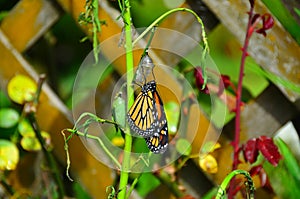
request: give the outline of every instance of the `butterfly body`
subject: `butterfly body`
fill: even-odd
[[[168,132],[166,116],[164,110],[162,101],[156,89],[156,81],[151,81],[144,84],[134,103],[128,112],[127,116],[127,120],[131,130],[136,134],[145,138],[148,148],[154,153],[163,153],[167,149],[168,143]]]

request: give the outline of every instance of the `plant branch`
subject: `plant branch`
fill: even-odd
[[[13,187],[8,184],[3,176],[1,176],[0,184],[1,184],[4,190],[6,190],[9,195],[12,196],[14,195],[16,191],[15,191]]]
[[[64,149],[66,153],[67,165],[66,171],[66,175],[70,181],[74,181],[73,180],[70,176],[69,172],[71,163],[69,153],[68,146],[67,142],[68,142],[65,135],[64,130],[62,130],[61,133],[63,135],[64,141]],[[72,137],[73,136],[73,132],[72,134],[68,137]]]
[[[81,114],[75,123],[74,128],[78,130],[82,128],[83,128],[87,127],[90,123],[94,121],[94,122],[105,123],[110,124],[117,125],[117,127],[123,131],[124,131],[121,125],[114,121],[100,118],[93,114],[88,112],[85,112]],[[91,117],[85,121],[82,125],[79,125],[79,123],[84,117],[88,117],[86,116]]]
[[[193,10],[186,8],[177,8],[170,10],[166,12],[159,17],[146,28],[144,32],[143,32],[134,40],[132,44],[133,46],[141,39],[154,27],[171,14],[180,11],[184,11],[189,12],[195,16],[197,20],[200,24],[202,29],[202,37],[204,45],[204,53],[202,54],[207,54],[209,50],[208,45],[208,43],[205,30],[204,27],[204,25],[201,19]]]
[[[242,87],[244,74],[245,62],[247,55],[248,57],[247,49],[249,44],[250,36],[252,35],[249,35],[249,30],[251,26],[251,21],[253,13],[253,8],[252,6],[249,12],[249,16],[245,40],[243,46],[242,55],[241,59],[239,76],[237,89],[236,98],[236,107],[235,126],[235,135],[233,144],[234,148],[234,154],[233,169],[234,171],[237,167],[239,161],[238,158],[239,151],[240,131],[240,125],[241,107]]]
[[[234,154],[233,161],[232,170],[236,170],[238,166],[239,162],[239,158],[240,138],[240,134],[241,128],[240,130],[241,120],[241,106],[242,104],[241,100],[242,94],[242,89],[244,73],[245,63],[246,58],[248,55],[247,50],[249,43],[251,35],[250,30],[252,24],[251,24],[253,16],[254,6],[251,6],[250,10],[248,13],[248,21],[245,38],[242,50],[242,55],[240,65],[239,77],[238,82],[236,96],[236,106],[235,127],[235,134],[233,144]],[[229,194],[229,198],[233,198],[233,189],[234,177],[230,185]]]
[[[133,91],[130,85],[133,79],[133,56],[132,49],[133,47],[131,33],[131,21],[130,4],[129,0],[125,0],[123,6],[124,4],[123,8],[122,13],[124,13],[123,17],[125,28],[125,40],[126,56],[126,60],[127,82],[127,96],[128,108],[133,104],[133,100],[134,100],[132,95]],[[132,144],[132,138],[130,133],[130,129],[127,127],[125,131],[125,139],[124,154],[120,176],[119,191],[118,198],[123,199],[127,198],[126,197],[126,188],[128,183],[129,173],[128,173],[130,165],[130,156]]]
[[[65,196],[64,187],[64,186],[61,179],[59,170],[58,168],[54,157],[47,145],[43,137],[42,137],[40,128],[36,119],[36,115],[35,115],[37,108],[37,107],[42,86],[45,80],[45,75],[41,75],[38,82],[38,88],[35,97],[35,99],[31,102],[26,103],[24,107],[24,111],[33,129],[38,140],[41,145],[43,153],[44,154],[47,161],[48,162],[55,180],[58,187],[58,198],[62,198]]]
[[[128,191],[126,195],[126,199],[128,199],[129,198],[131,194],[134,189],[135,186],[140,178],[142,174],[141,172],[138,176],[138,177],[135,178]]]
[[[93,27],[93,51],[96,65],[98,62],[98,55],[99,51],[98,44],[99,43],[98,40],[97,33],[100,32],[101,32],[101,24],[98,15],[98,11],[99,7],[98,4],[98,0],[92,0],[93,16],[92,14],[93,21],[92,19]]]
[[[156,29],[155,25],[152,29],[149,40],[148,41],[145,48],[143,53],[141,57],[145,56],[148,51],[150,45],[154,36],[154,34]]]
[[[193,10],[186,8],[176,8],[166,12],[159,17],[147,27],[145,31],[140,34],[133,42],[132,44],[133,46],[142,38],[154,27],[163,20],[171,14],[179,11],[183,11],[188,12],[194,15],[201,26],[202,32],[201,30],[202,35],[201,33],[203,44],[203,52],[202,52],[200,64],[203,70],[203,74],[204,82],[203,87],[204,89],[207,82],[206,66],[205,63],[206,55],[207,55],[209,51],[209,47],[205,30],[204,25],[201,19]]]

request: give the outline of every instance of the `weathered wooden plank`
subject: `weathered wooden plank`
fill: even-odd
[[[241,142],[245,142],[249,139],[263,135],[273,137],[276,131],[283,125],[288,121],[292,119],[297,114],[297,110],[295,106],[282,94],[278,88],[271,84],[260,96],[246,104],[242,111],[241,118]],[[230,134],[233,139],[234,125],[234,120],[225,127],[224,131],[229,134]]]
[[[12,44],[19,52],[23,52],[29,47],[40,37],[44,34],[53,23],[57,20],[59,16],[59,12],[53,7],[50,1],[44,0],[22,0],[16,4],[16,5],[3,20],[0,27],[4,33],[8,38]]]
[[[256,61],[259,64],[265,69],[300,86],[300,80],[299,76],[300,72],[300,47],[285,29],[281,25],[279,21],[275,19],[274,27],[268,31],[267,36],[263,37],[262,35],[254,34],[249,45],[249,53]],[[230,30],[241,43],[243,43],[245,35],[246,25],[248,17],[246,13],[249,9],[249,0],[238,1],[222,0],[223,1],[211,0],[204,0],[205,4],[216,14],[221,22],[225,26]],[[287,89],[280,85],[277,85],[288,98],[293,102],[300,98],[298,94]],[[255,1],[255,11],[258,13],[271,13],[260,1]]]

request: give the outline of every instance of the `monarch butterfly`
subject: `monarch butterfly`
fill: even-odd
[[[163,153],[167,149],[168,143],[168,130],[166,117],[162,101],[156,89],[156,81],[150,81],[142,86],[141,92],[138,95],[134,103],[128,112],[127,117],[128,123],[132,131],[137,134],[145,138],[148,148],[154,153]]]

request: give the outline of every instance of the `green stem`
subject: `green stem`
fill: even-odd
[[[93,0],[92,4],[93,8],[93,16],[95,17],[94,19],[95,25],[97,32],[101,32],[101,22],[100,22],[98,14],[99,14],[99,9],[98,0]]]
[[[74,128],[74,129],[78,130],[82,128],[84,128],[84,127],[89,125],[89,122],[87,122],[88,121],[92,121],[100,123],[105,123],[110,124],[117,125],[120,130],[121,128],[122,132],[123,130],[121,125],[114,121],[100,118],[93,114],[88,112],[85,112],[81,114],[75,123]],[[84,117],[88,117],[86,116],[90,117],[90,118],[86,120],[86,122],[84,124],[80,125],[79,124]]]
[[[98,0],[92,0],[92,2],[93,16],[92,14],[93,20],[93,51],[96,65],[98,62],[98,55],[99,51],[98,46],[98,40],[97,33],[101,31],[101,25],[98,14],[98,10],[99,8],[98,4]]]
[[[200,65],[202,66],[203,72],[204,81],[203,88],[205,87],[207,80],[206,67],[205,63],[206,55],[208,54],[209,50],[209,48],[206,34],[205,30],[204,25],[201,19],[193,10],[186,8],[176,8],[166,12],[159,17],[151,24],[147,27],[145,31],[140,34],[133,42],[132,44],[133,46],[141,39],[154,27],[160,22],[164,19],[171,14],[179,11],[183,11],[188,12],[194,15],[201,26],[202,32],[203,48],[203,53],[202,53]]]
[[[127,194],[126,195],[126,199],[128,199],[129,198],[131,194],[134,189],[135,186],[140,178],[142,174],[141,172],[138,176],[138,177],[135,178],[130,187]]]
[[[232,179],[233,178],[237,175],[241,174],[245,176],[247,181],[245,184],[246,184],[248,192],[247,193],[249,197],[246,198],[254,199],[254,191],[255,189],[253,181],[250,175],[247,171],[241,170],[235,170],[226,176],[226,177],[222,182],[217,192],[216,199],[220,199],[225,198],[226,190],[226,188]]]
[[[202,37],[204,45],[207,46],[207,49],[205,50],[208,50],[208,45],[206,34],[204,30],[204,25],[201,19],[193,10],[186,8],[177,8],[170,10],[166,12],[159,17],[146,28],[144,32],[143,32],[134,40],[132,44],[133,46],[141,39],[154,27],[163,20],[171,14],[180,11],[184,11],[189,12],[195,16],[197,20],[200,24],[202,29]]]
[[[150,45],[154,36],[154,34],[156,29],[155,25],[152,29],[149,40],[148,41],[145,48],[143,53],[141,57],[145,56],[148,51]]]
[[[130,86],[133,79],[133,55],[132,50],[133,44],[132,46],[131,29],[131,21],[130,4],[129,0],[125,0],[123,9],[125,9],[124,16],[123,16],[125,28],[125,40],[126,56],[126,60],[127,82],[127,93],[128,109],[133,103],[133,98],[132,94],[133,92],[131,86]],[[118,198],[123,199],[127,198],[126,197],[126,187],[128,183],[128,181],[129,173],[128,173],[130,165],[130,155],[132,142],[132,138],[130,134],[130,129],[127,127],[125,134],[125,140],[124,153],[121,172],[120,175],[120,180],[119,189],[120,191],[118,195]]]

